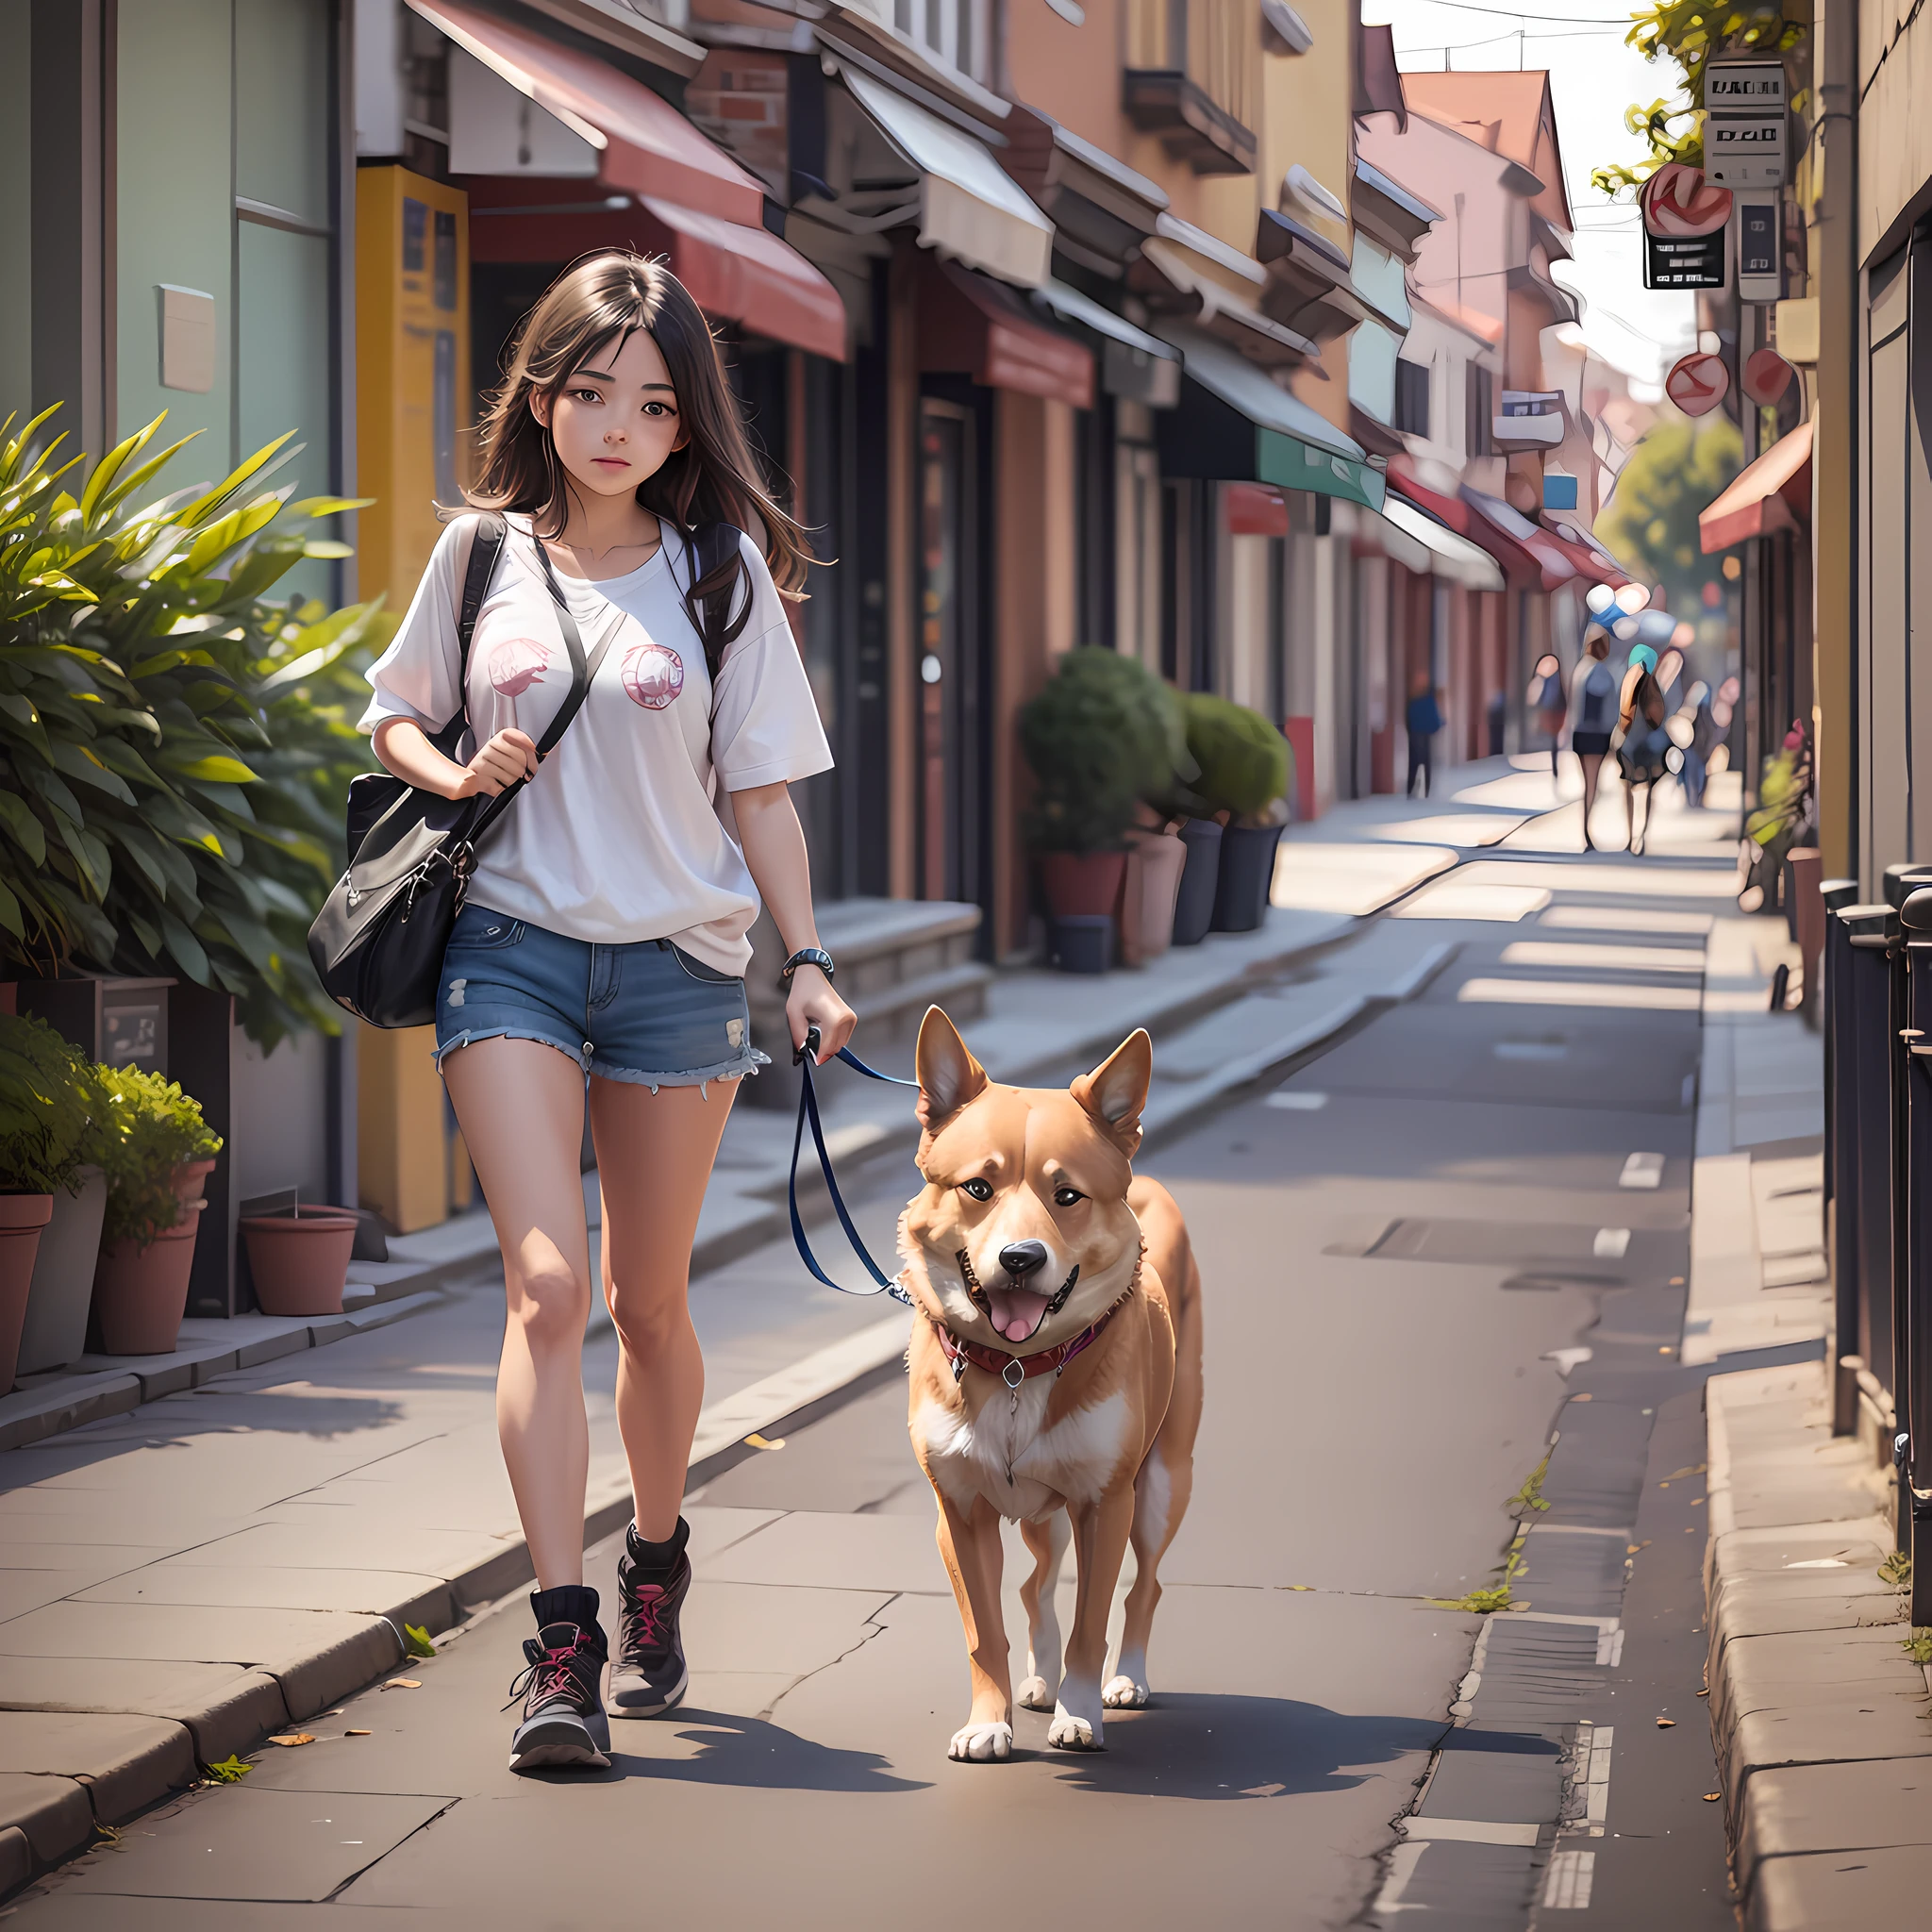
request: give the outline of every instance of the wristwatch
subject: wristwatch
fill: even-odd
[[[809,964],[818,967],[828,980],[833,978],[836,969],[831,956],[821,948],[814,946],[800,949],[788,958],[781,970],[781,980],[790,981],[800,965]]]

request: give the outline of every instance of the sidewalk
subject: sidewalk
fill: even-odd
[[[1833,1439],[1829,1378],[1823,1356],[1796,1364],[1712,1376],[1706,1386],[1708,1537],[1705,1563],[1710,1711],[1738,1895],[1746,1932],[1917,1921],[1932,1876],[1932,1822],[1923,1798],[1932,1737],[1929,1674],[1904,1652],[1906,1604],[1877,1569],[1892,1549],[1889,1430],[1881,1425],[1852,1439]],[[1775,921],[1723,920],[1712,937],[1699,1114],[1690,1304],[1682,1356],[1687,1366],[1742,1350],[1807,1341],[1823,1350],[1833,1314],[1824,1250],[1822,1144],[1823,1067],[1820,1036],[1764,1009],[1772,967],[1794,957]]]
[[[0,1458],[0,1883],[3,1893],[271,1731],[306,1721],[404,1660],[406,1624],[441,1634],[531,1574],[495,1441],[492,1389],[503,1307],[487,1222],[472,1218],[393,1244],[394,1261],[363,1274],[371,1306],[336,1323],[201,1324],[180,1356],[160,1364],[90,1364],[96,1387],[67,1397],[70,1418],[91,1399],[121,1406]],[[1286,908],[1257,935],[1215,939],[1139,973],[1089,981],[1043,974],[1004,974],[972,1042],[996,1076],[1053,1080],[1090,1064],[1136,1024],[1151,1024],[1158,1040],[1149,1136],[1171,1135],[1237,1088],[1332,1037],[1373,1007],[1412,997],[1452,956],[1428,923]],[[706,1355],[709,1394],[693,1452],[692,1491],[748,1453],[744,1439],[893,1371],[907,1335],[905,1314],[814,1286],[782,1239],[790,1124],[748,1109],[737,1114],[701,1229],[691,1307]],[[826,1081],[835,1150],[867,1244],[887,1254],[910,1177],[896,1163],[913,1145],[908,1095],[831,1073]],[[611,1403],[616,1341],[600,1305],[585,1352],[592,1443],[586,1541],[620,1527],[630,1507]],[[1358,807],[1346,841],[1363,854],[1361,896],[1382,904],[1479,846],[1412,844],[1400,834],[1424,809],[1382,800],[1384,839]],[[1473,831],[1524,819],[1474,809]],[[1305,841],[1295,840],[1282,864],[1291,891]],[[835,1274],[859,1278],[827,1242]]]

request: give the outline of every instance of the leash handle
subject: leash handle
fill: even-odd
[[[886,1074],[869,1066],[847,1048],[841,1048],[835,1058],[866,1077],[876,1082],[917,1089],[919,1081]],[[814,1067],[821,1064],[822,1034],[817,1024],[808,1024],[805,1044],[794,1049],[793,1065],[801,1065],[808,1055]]]
[[[908,1307],[915,1306],[907,1291],[880,1269],[863,1243],[840,1191],[824,1140],[813,1077],[823,1041],[819,1027],[810,1025],[804,1043],[794,1050],[794,1062],[801,1071],[800,1105],[788,1179],[788,1203],[794,1244],[809,1274],[823,1285],[843,1293],[864,1296],[884,1292]],[[831,1203],[848,1243],[876,1286],[870,1289],[847,1289],[832,1278],[819,1263],[808,1242],[798,1201],[796,1172],[808,1124]],[[892,1080],[870,1069],[841,1049],[839,1058],[849,1060],[858,1070],[875,1080]],[[918,1083],[893,1080],[891,1084],[913,1085]]]

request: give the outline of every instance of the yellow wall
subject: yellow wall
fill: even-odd
[[[469,264],[466,194],[397,167],[363,167],[357,175],[358,493],[376,500],[358,519],[361,595],[387,594],[392,607],[407,605],[440,533],[435,503],[457,498],[464,476],[464,437],[470,416]],[[439,216],[442,218],[443,274],[438,275]],[[454,226],[454,269],[447,257]]]

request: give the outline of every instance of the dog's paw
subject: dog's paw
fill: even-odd
[[[956,1732],[949,1742],[948,1755],[953,1761],[1005,1761],[1010,1757],[1012,1746],[1012,1729],[1009,1724],[1002,1723],[972,1723]]]
[[[1102,1697],[1104,1705],[1109,1708],[1142,1708],[1150,1703],[1151,1693],[1149,1687],[1127,1674],[1120,1674],[1112,1678],[1103,1687]]]
[[[1054,1690],[1049,1687],[1042,1676],[1037,1674],[1025,1678],[1018,1688],[1016,1701],[1021,1707],[1042,1712],[1052,1710],[1056,1702]]]
[[[1095,1751],[1104,1749],[1102,1725],[1068,1711],[1063,1705],[1057,1707],[1048,1734],[1048,1743],[1055,1748],[1078,1751]]]

